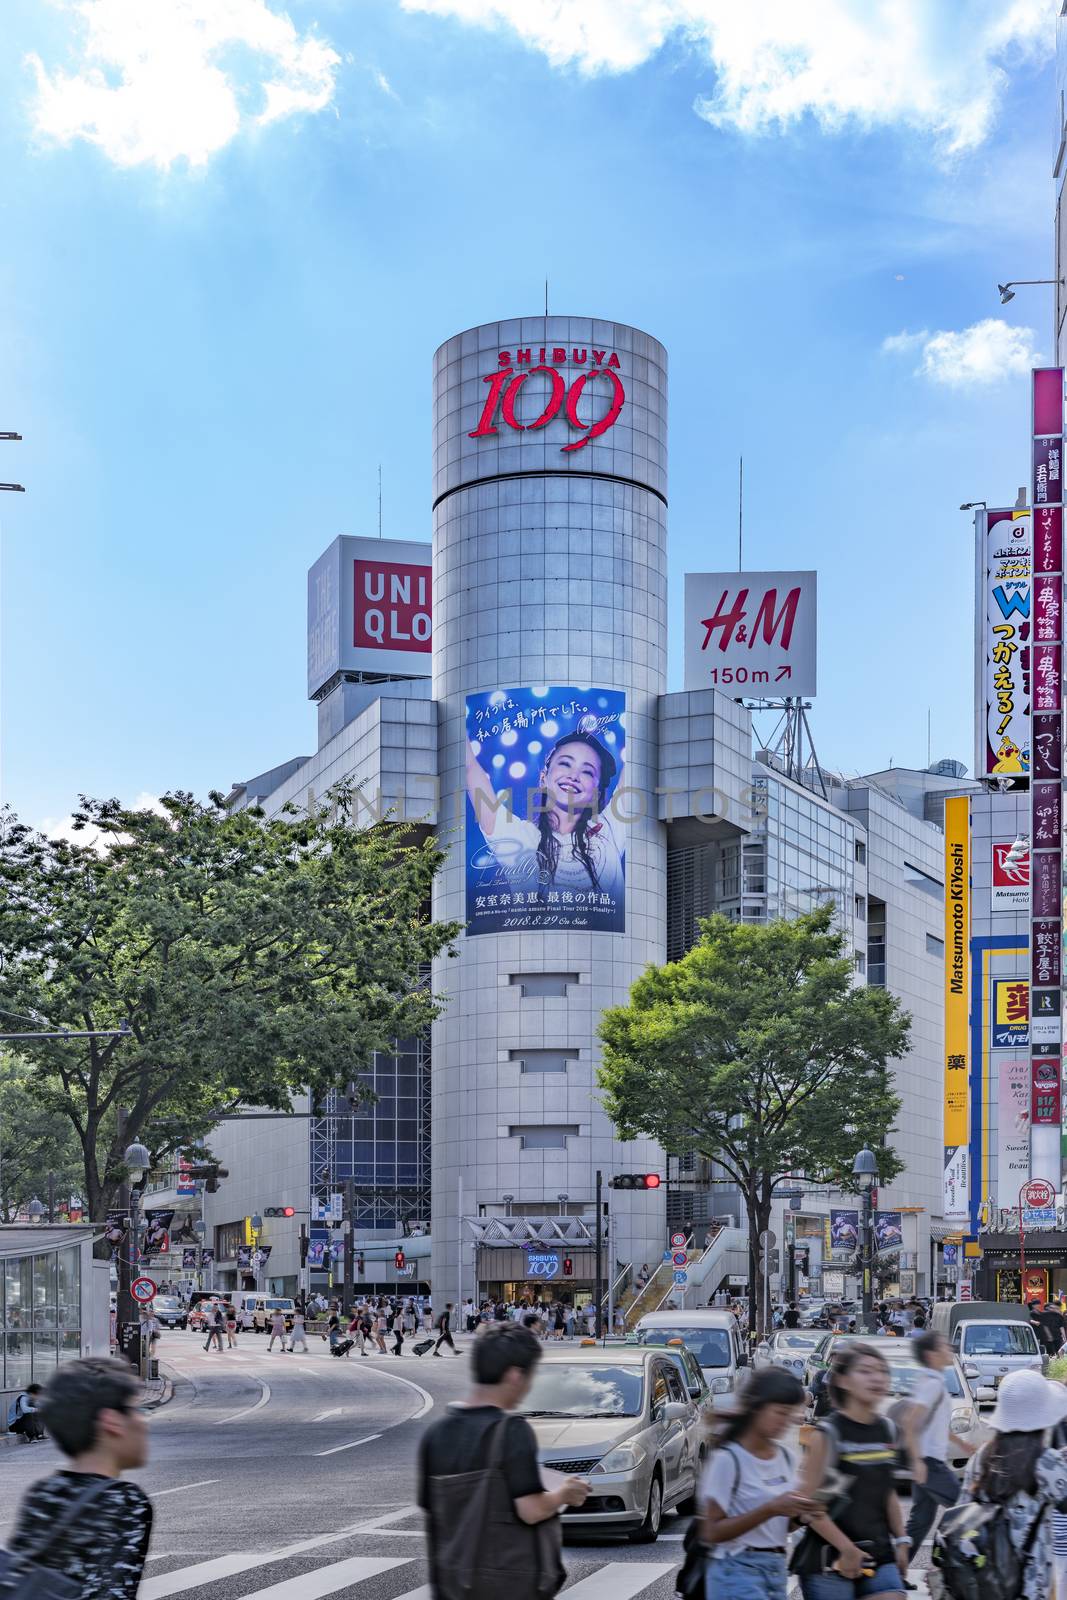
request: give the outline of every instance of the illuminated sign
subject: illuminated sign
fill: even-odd
[[[473,439],[499,434],[498,422],[517,432],[540,430],[562,414],[571,428],[582,435],[559,447],[563,453],[576,451],[607,432],[619,418],[627,397],[618,370],[621,364],[617,353],[606,349],[545,347],[499,351],[497,370],[482,378],[488,389],[478,423],[468,436]],[[560,371],[561,367],[583,369],[568,378]],[[535,375],[541,376],[548,381],[527,386]]]

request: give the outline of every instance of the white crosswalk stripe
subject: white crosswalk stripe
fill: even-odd
[[[403,1563],[391,1558],[357,1557],[342,1560],[255,1591],[244,1597],[244,1600],[319,1600],[351,1585],[381,1574]]]
[[[592,1574],[567,1587],[565,1593],[574,1600],[630,1600],[642,1590],[675,1570],[675,1562],[662,1563],[628,1562],[610,1562]]]

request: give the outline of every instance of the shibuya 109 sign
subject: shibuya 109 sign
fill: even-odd
[[[803,696],[816,694],[816,630],[817,574],[813,571],[790,572],[686,574],[685,601],[684,690],[714,688],[735,699],[755,695]]]
[[[576,452],[611,429],[622,412],[627,395],[619,372],[621,363],[616,351],[587,347],[544,346],[499,351],[497,370],[483,377],[488,389],[477,426],[468,434],[472,440],[498,434],[501,426],[517,432],[535,432],[562,415],[579,436],[561,446],[562,453]],[[546,381],[532,386],[526,394],[529,380],[540,374]]]

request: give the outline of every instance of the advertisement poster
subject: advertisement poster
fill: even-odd
[[[106,1216],[105,1227],[105,1240],[113,1249],[117,1249],[125,1241],[129,1229],[130,1221],[128,1214],[121,1211],[109,1211]]]
[[[684,645],[684,688],[688,691],[713,687],[737,699],[763,686],[764,692],[785,695],[815,695],[817,688],[817,574],[813,571],[685,574]]]
[[[195,1269],[197,1265],[197,1252],[195,1248],[185,1248],[182,1252],[182,1270]]]
[[[998,1126],[995,1180],[997,1201],[1001,1207],[1015,1204],[1020,1186],[1029,1176],[1030,1152],[1030,1068],[1028,1058],[1024,1056],[1001,1058],[997,1066],[997,1114]]]
[[[991,1049],[1014,1049],[1027,1047],[1029,1040],[1029,983],[1024,979],[994,979],[992,985]]]
[[[170,1239],[169,1231],[175,1215],[174,1208],[146,1210],[144,1214],[145,1224],[141,1239],[141,1253],[144,1257],[169,1251]]]
[[[309,1241],[307,1258],[309,1266],[319,1268],[323,1263],[326,1241],[322,1239],[313,1239]]]
[[[249,1245],[238,1245],[236,1255],[237,1266],[238,1270],[247,1271],[251,1269],[252,1257],[252,1247]]]
[[[985,775],[1030,773],[1029,692],[1031,587],[1032,577],[1032,534],[1029,510],[992,509],[982,515],[985,523],[984,595],[985,613],[981,654],[985,662]]]
[[[625,931],[625,803],[612,804],[625,782],[625,693],[613,689],[539,686],[486,692],[466,697],[466,905],[468,937],[489,932],[553,930]]]
[[[1029,906],[1030,856],[1028,849],[1016,859],[1010,859],[1015,841],[999,841],[992,844],[991,906],[994,911],[1009,911],[1025,914]]]
[[[209,1247],[201,1250],[201,1266],[206,1267],[214,1263],[215,1256],[215,1252],[213,1248]]]
[[[829,1217],[830,1247],[832,1251],[853,1251],[857,1248],[859,1237],[859,1212],[855,1210],[831,1208]]]
[[[886,1251],[900,1248],[903,1241],[902,1214],[898,1211],[879,1211],[874,1214],[874,1239],[876,1251]]]

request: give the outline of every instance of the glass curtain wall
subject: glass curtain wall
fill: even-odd
[[[4,1258],[0,1264],[0,1326],[4,1332],[0,1346],[0,1389],[18,1389],[32,1382],[45,1383],[60,1361],[80,1358],[82,1305],[79,1245],[60,1249]]]

